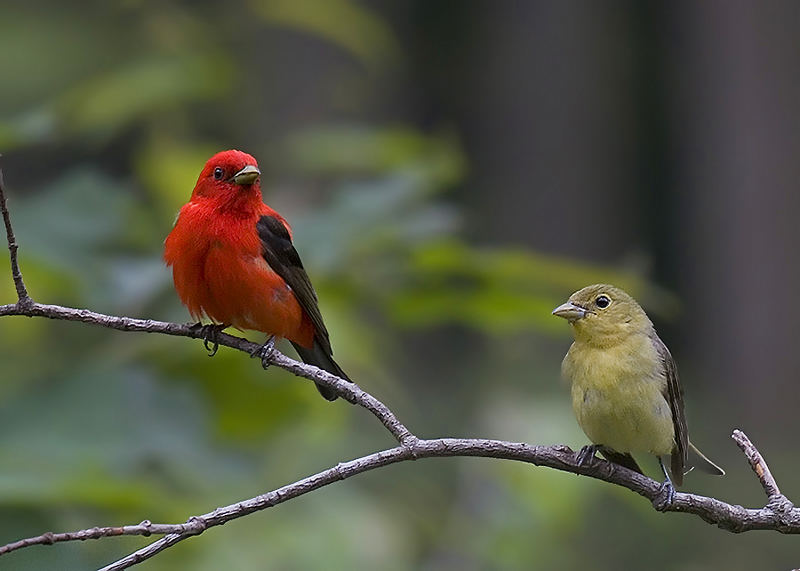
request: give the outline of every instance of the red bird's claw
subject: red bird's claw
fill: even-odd
[[[269,360],[271,357],[275,347],[275,336],[270,336],[267,341],[252,352],[250,353],[252,359],[257,357],[261,359],[262,367],[266,370],[271,364]]]
[[[228,326],[224,324],[210,324],[202,325],[198,323],[195,327],[199,327],[204,346],[207,351],[209,356],[212,357],[217,353],[219,346],[219,334]]]

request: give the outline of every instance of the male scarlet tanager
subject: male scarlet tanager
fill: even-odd
[[[275,336],[289,339],[304,362],[317,366],[345,380],[350,380],[333,359],[329,337],[319,309],[317,297],[292,241],[291,230],[283,217],[263,203],[257,161],[250,155],[236,149],[215,154],[203,167],[189,202],[181,208],[173,229],[166,239],[164,257],[167,265],[172,267],[175,289],[195,320],[205,316],[218,325],[216,332],[228,326],[244,330],[261,331],[270,336],[265,352]],[[327,400],[336,400],[336,394],[328,388],[316,385]]]
[[[567,302],[553,310],[554,315],[567,319],[572,327],[574,341],[562,362],[562,374],[571,384],[572,405],[579,424],[594,445],[582,449],[579,459],[582,463],[599,451],[608,459],[638,472],[642,472],[630,453],[649,453],[657,456],[666,477],[665,485],[670,503],[675,490],[664,466],[664,458],[671,456],[670,470],[675,484],[681,485],[685,472],[693,466],[713,475],[724,475],[724,471],[708,459],[689,442],[684,410],[683,396],[675,363],[668,349],[657,335],[652,323],[637,302],[623,290],[606,284],[589,285],[572,294]]]

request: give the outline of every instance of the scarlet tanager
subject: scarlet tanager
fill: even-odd
[[[172,267],[175,289],[194,319],[208,318],[217,326],[216,331],[232,326],[238,329],[259,331],[271,336],[263,351],[268,351],[275,336],[289,339],[304,362],[317,366],[345,380],[349,379],[332,357],[331,343],[319,309],[316,294],[292,242],[291,230],[285,219],[263,202],[257,161],[250,155],[237,150],[228,150],[211,157],[201,172],[189,202],[181,208],[174,227],[165,242],[164,261]],[[328,388],[317,385],[322,397],[334,401],[337,394]]]
[[[567,302],[553,310],[554,315],[565,318],[571,324],[574,340],[562,363],[562,374],[571,384],[572,405],[579,424],[594,445],[582,449],[579,459],[582,463],[599,451],[608,459],[638,472],[642,472],[630,453],[649,453],[657,456],[666,477],[665,485],[670,503],[674,494],[673,481],[680,486],[685,473],[692,466],[714,475],[724,475],[724,471],[708,459],[689,442],[682,392],[675,363],[668,349],[656,333],[652,323],[638,303],[623,290],[606,284],[589,285],[572,294]],[[672,480],[664,467],[664,459],[670,455]]]

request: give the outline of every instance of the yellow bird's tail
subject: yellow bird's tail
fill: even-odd
[[[720,476],[725,475],[725,471],[708,458],[689,441],[689,464],[692,468],[696,468],[701,471],[708,474]]]

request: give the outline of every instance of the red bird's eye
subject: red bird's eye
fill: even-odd
[[[217,166],[214,170],[213,174],[215,179],[217,180],[221,180],[224,176],[224,172],[223,168]]]

